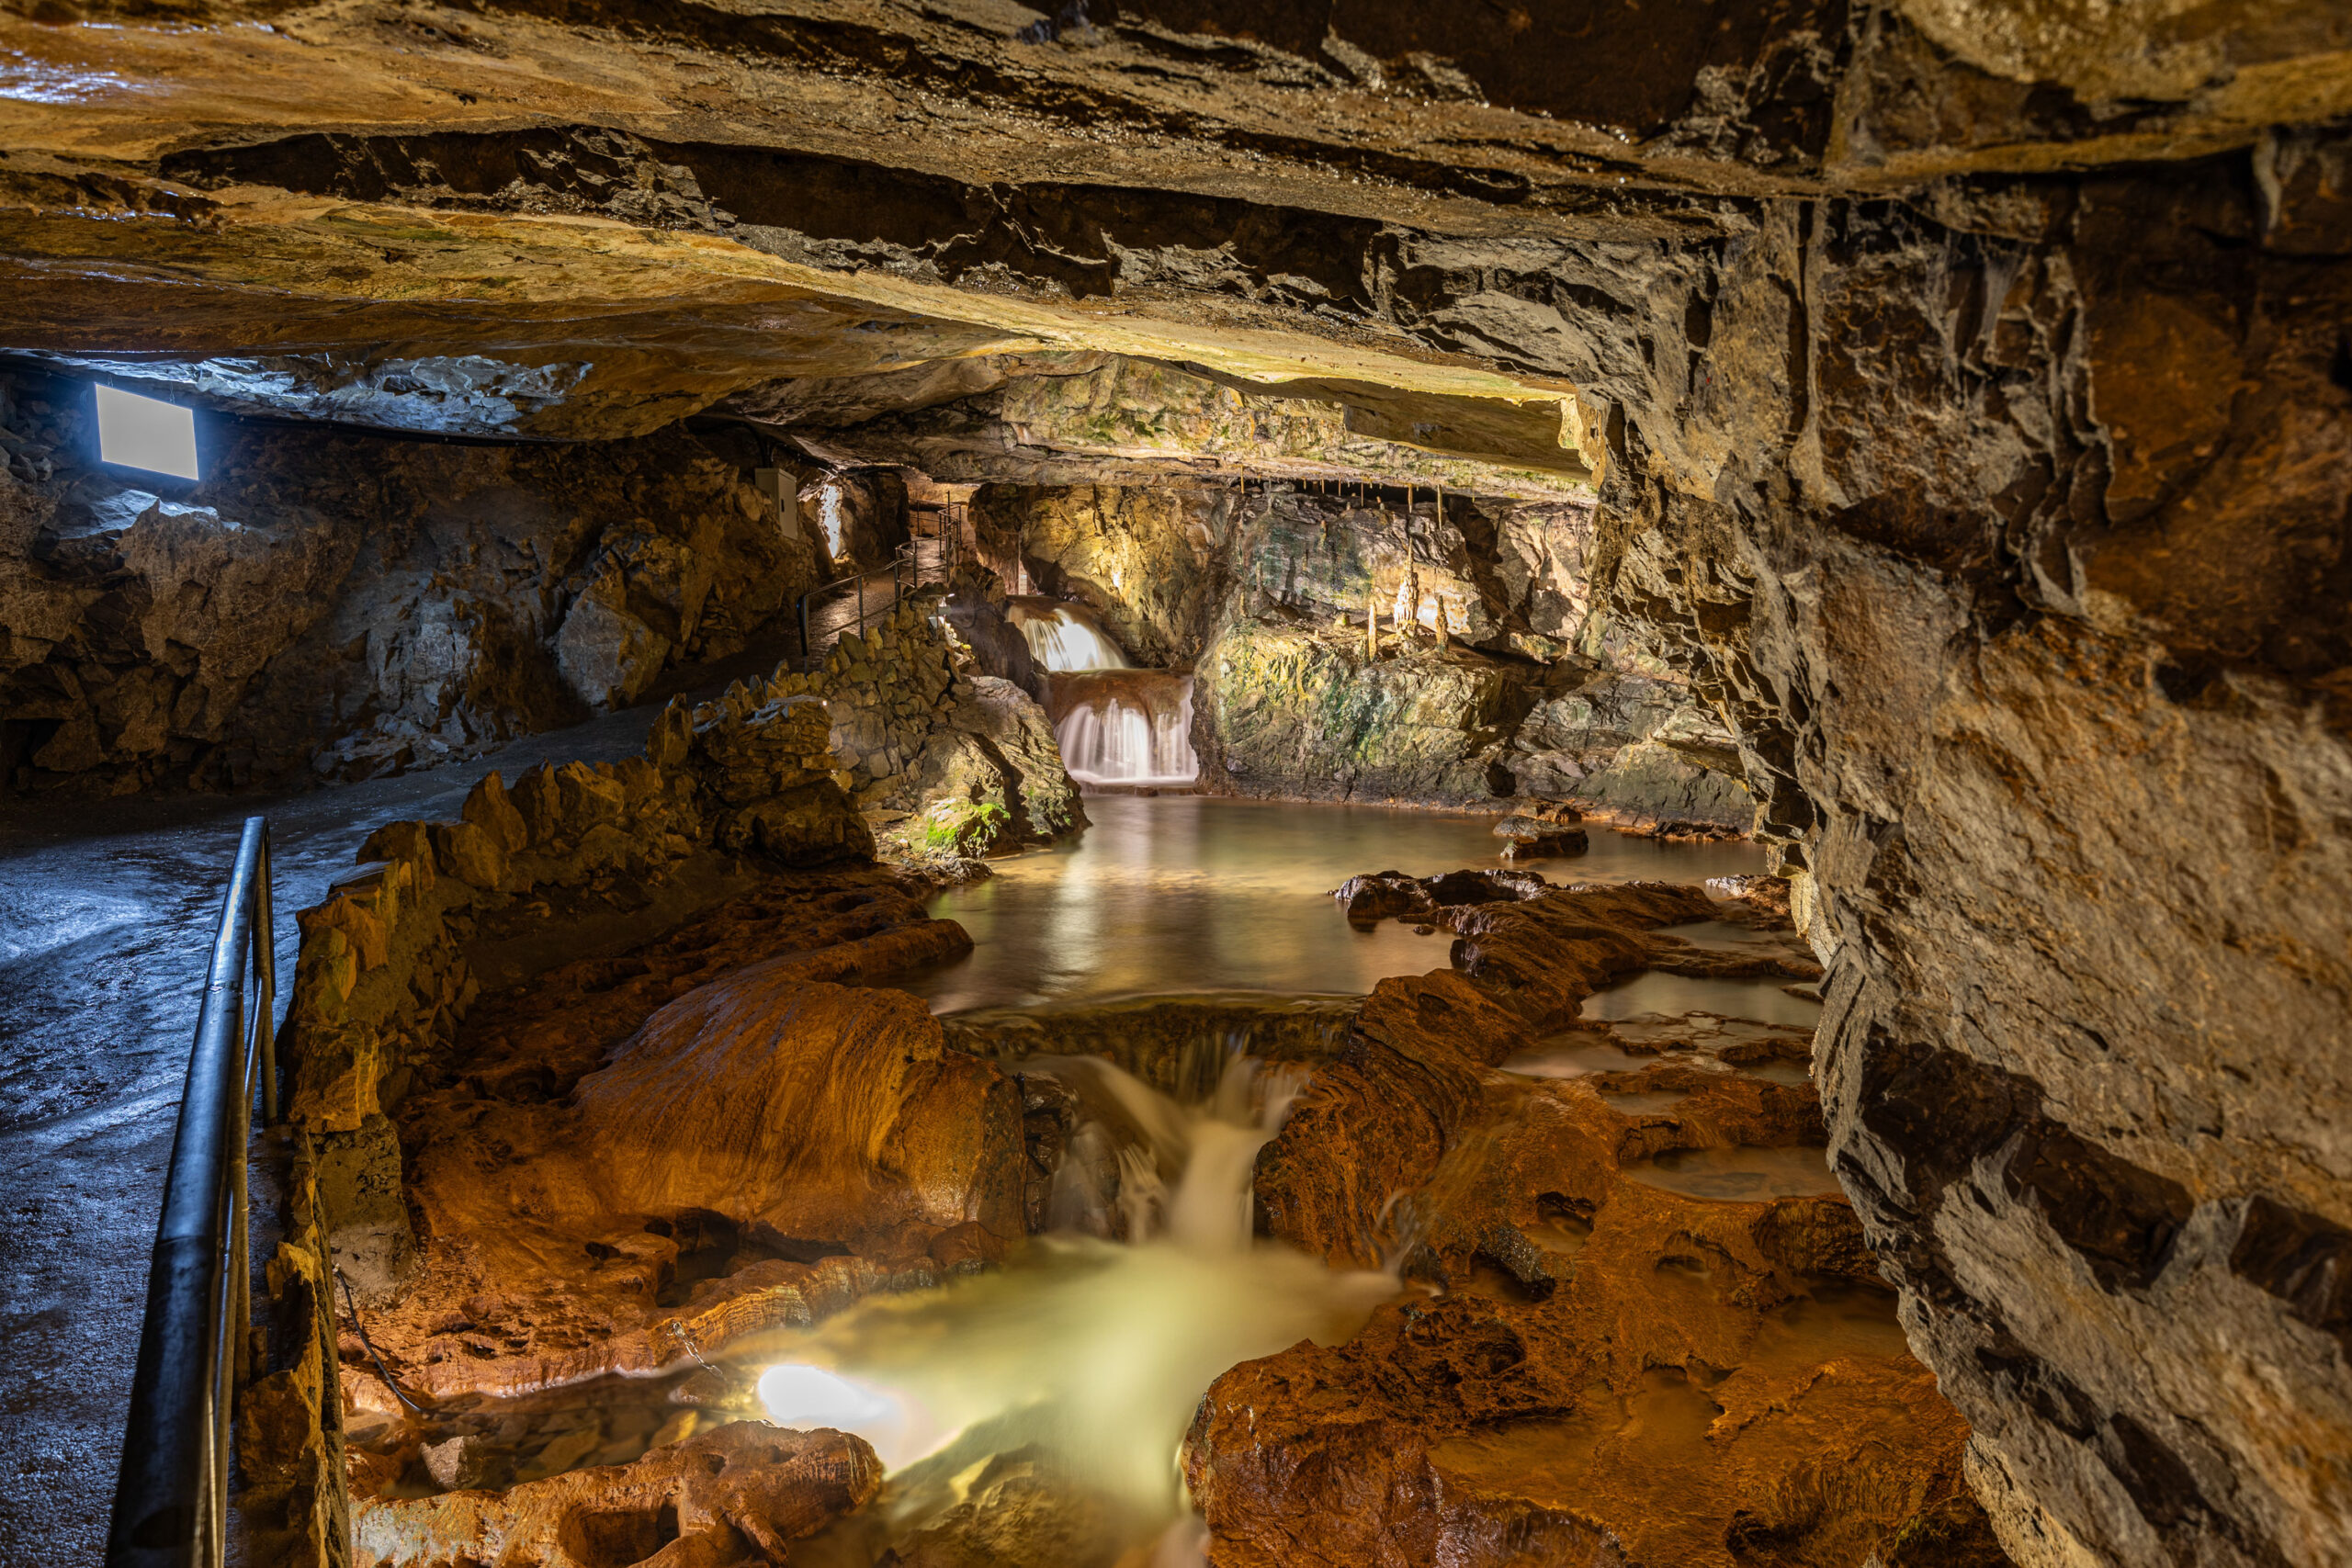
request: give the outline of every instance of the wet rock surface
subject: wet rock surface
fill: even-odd
[[[1458,971],[1385,982],[1365,1000],[1157,997],[932,1021],[910,998],[816,980],[842,954],[925,928],[883,872],[797,873],[633,953],[556,969],[468,1015],[442,1086],[413,1089],[400,1110],[425,1267],[368,1314],[375,1346],[435,1408],[421,1428],[348,1363],[370,1429],[354,1462],[368,1540],[443,1541],[587,1498],[619,1512],[744,1399],[684,1357],[823,1318],[870,1292],[928,1289],[1056,1221],[1038,1175],[1083,1159],[1084,1077],[1022,1075],[1020,1065],[1102,1055],[1179,1094],[1207,1094],[1238,1052],[1307,1068],[1306,1096],[1257,1164],[1260,1227],[1339,1267],[1400,1259],[1409,1290],[1344,1346],[1304,1346],[1230,1371],[1203,1402],[1185,1452],[1214,1561],[1495,1561],[1616,1551],[1623,1562],[1882,1561],[1994,1564],[1919,1541],[1990,1540],[1959,1478],[1965,1428],[1905,1348],[1892,1303],[1825,1163],[1819,1104],[1800,1066],[1806,1032],[1697,1016],[1577,1022],[1577,1004],[1623,976],[1662,968],[1706,979],[1817,973],[1774,914],[1664,884],[1555,888],[1519,872],[1396,878],[1466,931]],[[974,1437],[972,1452],[926,1461],[810,1543],[814,1562],[1113,1562],[1146,1528],[1041,1454]],[[1553,1077],[1524,1069],[1563,1018],[1625,1063]],[[563,1380],[618,1370],[666,1378],[568,1406]],[[1794,1196],[1750,1198],[1756,1165],[1816,1172]]]
[[[1223,1562],[1860,1562],[1873,1554],[1957,1564],[2004,1562],[1961,1476],[1967,1428],[1908,1351],[1894,1303],[1827,1167],[1819,1102],[1801,1067],[1781,1082],[1752,1069],[1803,1062],[1811,1033],[1697,1017],[1583,1024],[1552,1047],[1586,1054],[1564,1077],[1535,1077],[1546,1050],[1533,1036],[1614,977],[1699,951],[1656,928],[1721,910],[1695,887],[1574,888],[1458,906],[1456,919],[1479,923],[1453,973],[1383,982],[1257,1167],[1261,1226],[1339,1265],[1390,1255],[1422,1287],[1341,1347],[1299,1348],[1233,1370],[1210,1391],[1187,1441],[1186,1474]],[[1726,965],[1815,966],[1793,955],[1716,952]],[[1811,1170],[1779,1198],[1758,1169]]]
[[[650,1452],[628,1465],[576,1471],[493,1492],[466,1488],[423,1500],[362,1503],[355,1517],[355,1560],[366,1568],[437,1568],[469,1562],[528,1561],[558,1568],[594,1568],[653,1562],[666,1568],[786,1561],[795,1541],[868,1500],[879,1486],[882,1469],[863,1439],[833,1431],[785,1431],[754,1422],[738,1422]]]
[[[579,1038],[579,1009],[528,1009],[493,1020],[479,1073],[462,1033],[449,1068],[453,1087],[415,1095],[401,1116],[412,1200],[422,1221],[420,1274],[370,1318],[372,1337],[401,1384],[435,1398],[473,1392],[513,1393],[603,1371],[650,1372],[764,1327],[811,1322],[869,1292],[933,1286],[969,1247],[958,1227],[978,1229],[984,1256],[1020,1235],[1021,1108],[1010,1077],[944,1045],[921,1004],[899,994],[811,982],[842,956],[822,945],[804,955],[762,958],[684,990],[606,1053],[574,1047],[569,1062],[531,1045]],[[381,1390],[361,1396],[373,1408],[391,1407]],[[757,945],[772,952],[781,932],[771,926]],[[595,1006],[626,1016],[632,998]]]

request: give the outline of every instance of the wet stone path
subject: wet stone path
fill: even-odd
[[[0,814],[0,1189],[6,1213],[0,1235],[0,1564],[89,1564],[101,1561],[160,1198],[209,950],[244,818],[265,812],[272,822],[280,998],[290,982],[298,936],[294,915],[354,869],[354,853],[374,824],[407,817],[454,817],[470,785],[492,766],[513,775],[543,761],[613,760],[639,752],[656,708],[640,706],[575,728],[519,739],[492,755],[402,776],[288,795],[97,801],[12,801]]]

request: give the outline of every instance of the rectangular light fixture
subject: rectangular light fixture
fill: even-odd
[[[194,480],[199,479],[192,409],[100,385],[96,388],[100,457],[105,462]]]

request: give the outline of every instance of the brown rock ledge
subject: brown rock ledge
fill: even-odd
[[[1261,1230],[1348,1267],[1390,1258],[1419,1287],[1342,1347],[1302,1346],[1231,1371],[1209,1391],[1186,1443],[1186,1479],[1210,1526],[1219,1565],[1561,1562],[1719,1568],[1751,1563],[1997,1564],[2003,1561],[1961,1475],[1968,1428],[1917,1360],[1826,1163],[1818,1094],[1736,1068],[1781,1063],[1795,1031],[1647,1019],[1612,1027],[1575,1017],[1592,991],[1643,968],[1723,976],[1819,973],[1807,959],[1758,943],[1725,953],[1656,933],[1700,919],[1786,927],[1768,908],[1724,906],[1694,886],[1592,885],[1441,907],[1436,916],[1460,932],[1454,971],[1383,981],[1257,1168]],[[1495,1069],[1561,1025],[1638,1059],[1633,1070],[1535,1080]],[[1757,1201],[1702,1197],[1677,1163],[1713,1160]],[[1776,1197],[1769,1172],[1804,1191]]]
[[[353,1555],[359,1568],[450,1568],[462,1563],[531,1562],[545,1568],[597,1568],[642,1563],[656,1568],[716,1568],[744,1562],[777,1562],[788,1559],[791,1543],[870,1499],[881,1484],[881,1465],[863,1438],[831,1430],[785,1431],[756,1422],[739,1422],[648,1453],[631,1464],[576,1471],[499,1491],[462,1490],[420,1499],[361,1502],[355,1509]]]

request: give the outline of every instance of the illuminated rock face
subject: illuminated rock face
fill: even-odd
[[[1193,671],[1193,747],[1205,761],[1199,787],[1254,795],[1488,806],[1517,793],[1557,794],[1630,828],[1685,822],[1745,832],[1754,816],[1733,738],[1692,695],[1687,678],[1648,652],[1634,631],[1593,600],[1593,505],[1581,496],[1444,495],[1423,476],[1400,483],[1379,485],[1297,479],[1250,490],[1188,485],[984,486],[973,499],[974,536],[985,559],[1091,612],[1142,661]],[[1366,636],[1367,615],[1379,618],[1378,657]]]
[[[631,1464],[576,1471],[499,1491],[465,1490],[404,1502],[362,1502],[355,1517],[355,1555],[364,1568],[426,1568],[469,1561],[528,1561],[557,1568],[597,1568],[650,1561],[712,1568],[749,1561],[783,1561],[795,1541],[871,1499],[881,1484],[881,1466],[862,1438],[834,1431],[784,1431],[756,1422],[736,1422],[647,1454]]]
[[[732,906],[637,958],[644,972],[617,998],[576,995],[565,974],[492,1011],[458,1042],[457,1086],[420,1095],[402,1113],[424,1265],[411,1284],[369,1318],[378,1344],[407,1385],[441,1399],[469,1392],[519,1393],[604,1371],[647,1374],[679,1362],[682,1340],[711,1351],[756,1332],[812,1322],[870,1292],[931,1287],[965,1260],[995,1257],[1023,1232],[1021,1100],[1009,1073],[943,1045],[939,1027],[910,996],[821,982],[841,944],[748,964],[749,938],[823,942],[826,896],[874,898],[849,880]],[[595,1036],[665,993],[677,995],[596,1064]],[[893,968],[941,951],[869,941],[868,963]],[[717,1249],[722,1265],[700,1283],[685,1259]],[[692,987],[718,960],[711,938],[723,931],[733,964]],[[390,1409],[390,1394],[361,1376],[365,1406]],[[571,1105],[546,1102],[552,1085],[564,1085]]]

